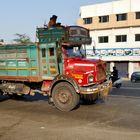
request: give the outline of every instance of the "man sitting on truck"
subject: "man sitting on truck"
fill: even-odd
[[[58,16],[54,15],[50,18],[50,20],[48,24],[48,28],[55,27],[56,27],[56,23],[57,17]]]

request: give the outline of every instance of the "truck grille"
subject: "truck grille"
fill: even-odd
[[[98,66],[97,64],[97,81],[104,80],[106,79],[106,73],[104,68],[103,65],[99,64]]]

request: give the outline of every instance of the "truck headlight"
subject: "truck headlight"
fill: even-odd
[[[94,78],[93,75],[90,75],[88,78],[88,83],[93,83],[94,82]]]

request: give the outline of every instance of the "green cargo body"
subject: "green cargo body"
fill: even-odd
[[[39,80],[39,68],[38,55],[38,51],[36,45],[7,45],[5,46],[1,46],[0,49],[0,80],[9,80],[34,81]]]
[[[15,44],[2,46],[0,48],[0,80],[4,80],[23,81],[36,82],[40,82],[44,80],[53,80],[56,75],[58,75],[58,69],[56,55],[56,43],[54,42],[46,44],[21,45],[13,45]]]

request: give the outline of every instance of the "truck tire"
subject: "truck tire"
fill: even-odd
[[[62,83],[58,83],[54,88],[52,92],[52,96],[54,104],[56,107],[57,108],[62,111],[67,111],[67,112],[72,110],[73,109],[79,104],[80,98],[80,97],[76,92],[72,85],[66,82],[60,82]]]

